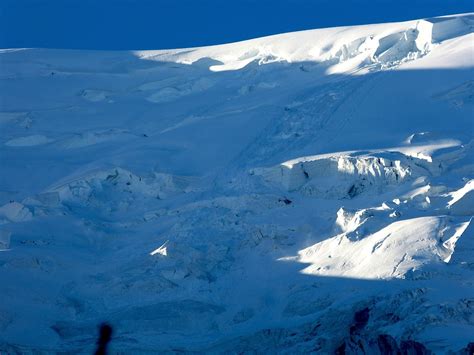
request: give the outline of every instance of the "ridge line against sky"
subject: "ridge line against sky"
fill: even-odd
[[[16,48],[31,47],[46,48],[115,50],[184,48],[206,46],[234,42],[281,33],[320,28],[402,21],[474,11],[474,0],[449,1],[445,0],[358,0],[346,1],[324,0],[300,0],[286,1],[254,0],[226,1],[204,0],[199,1],[183,0],[36,0],[2,0],[0,7],[0,48]]]

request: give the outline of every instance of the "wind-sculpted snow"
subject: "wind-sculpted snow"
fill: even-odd
[[[115,200],[123,202],[124,198],[117,198],[117,195],[128,195],[134,198],[141,196],[150,198],[161,199],[177,193],[185,192],[193,179],[191,178],[173,176],[166,174],[150,174],[143,178],[121,168],[116,168],[108,170],[92,173],[79,179],[75,179],[64,186],[51,189],[58,193],[62,201],[68,201],[89,204],[96,202],[108,203]]]
[[[458,190],[451,193],[452,199],[448,203],[449,208],[452,214],[463,215],[474,215],[474,180],[469,180],[464,187]]]
[[[467,352],[473,333],[474,201],[472,13],[397,23],[302,31],[212,47],[157,51],[104,52],[30,49],[0,50],[0,166],[0,353],[90,353],[95,345],[97,325],[105,321],[114,327],[112,351],[127,353],[333,353],[343,350],[347,353]]]
[[[433,29],[436,25],[426,20],[393,25],[388,31],[377,31],[375,26],[360,26],[357,32],[350,28],[301,32],[296,42],[290,35],[280,35],[233,44],[202,49],[196,49],[171,52],[158,52],[150,51],[137,53],[142,57],[155,60],[169,60],[187,64],[205,58],[205,54],[209,53],[209,57],[222,63],[209,66],[212,71],[238,70],[253,62],[261,65],[278,62],[313,61],[331,64],[341,63],[349,61],[352,68],[364,67],[389,68],[425,55],[430,51],[433,44],[432,37]],[[348,68],[348,66],[335,65],[337,69]],[[346,41],[357,34],[361,36],[350,41]]]
[[[434,264],[438,261],[449,260],[454,249],[456,240],[462,236],[455,226],[450,226],[446,218],[438,217],[424,217],[395,222],[382,229],[359,240],[351,241],[345,233],[322,242],[301,251],[299,261],[313,264],[304,270],[307,274],[338,275],[353,277],[382,278],[395,277],[405,277],[409,271],[420,269],[426,263]],[[404,247],[405,243],[411,246],[408,248]]]

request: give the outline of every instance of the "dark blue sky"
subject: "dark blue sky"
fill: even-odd
[[[152,49],[185,47],[224,43],[267,35],[298,30],[336,26],[407,20],[418,18],[474,11],[474,0],[290,0],[141,0],[0,0],[0,48],[21,47],[75,48],[88,49]]]

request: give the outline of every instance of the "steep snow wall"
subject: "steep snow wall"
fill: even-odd
[[[261,65],[278,62],[313,62],[324,63],[333,67],[329,72],[333,73],[359,70],[363,68],[389,68],[424,56],[431,51],[432,47],[443,40],[465,33],[466,22],[472,23],[472,16],[466,15],[461,17],[449,17],[397,23],[351,27],[342,27],[298,32],[267,37],[235,43],[210,47],[165,51],[137,51],[136,54],[141,58],[160,61],[169,61],[187,64],[191,64],[205,58],[220,62],[209,67],[214,71],[238,70],[253,62]],[[343,65],[339,63],[350,62]]]
[[[300,190],[303,194],[325,198],[352,198],[366,191],[377,193],[387,186],[399,184],[412,175],[412,170],[405,160],[404,164],[399,160],[391,160],[386,158],[371,156],[364,156],[356,157],[344,155],[336,155],[334,156],[309,157],[286,162],[277,167],[251,170],[251,174],[262,176],[265,181],[278,184],[290,191]]]

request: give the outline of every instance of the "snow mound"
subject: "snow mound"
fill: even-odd
[[[30,197],[28,197],[22,201],[24,204],[30,206],[39,206],[54,207],[59,206],[60,202],[59,192],[43,192],[45,193],[40,193]]]
[[[449,262],[455,264],[459,264],[472,270],[474,270],[474,223],[472,218],[460,228],[460,233],[462,237],[456,240],[456,247]]]
[[[26,113],[24,112],[0,112],[0,125],[3,125],[8,123],[19,119],[26,115]]]
[[[259,83],[247,85],[242,86],[237,92],[241,95],[246,95],[253,92],[257,90],[267,90],[272,89],[278,86],[278,84],[277,83],[269,82],[259,82]]]
[[[42,145],[47,144],[53,141],[53,140],[43,135],[30,135],[32,136],[21,137],[13,139],[10,140],[5,143],[6,146],[15,147],[26,147]]]
[[[361,278],[404,278],[407,273],[419,269],[424,265],[449,260],[454,248],[452,240],[448,249],[446,242],[456,235],[456,229],[447,227],[450,221],[445,217],[423,217],[395,222],[375,233],[360,240],[352,241],[344,234],[339,235],[300,251],[298,261],[311,264],[303,270],[303,273]]]
[[[84,205],[92,207],[105,208],[110,212],[116,212],[124,209],[128,209],[136,200],[151,199],[163,199],[181,193],[191,191],[190,185],[193,180],[192,178],[176,176],[158,173],[153,173],[148,176],[141,177],[121,168],[114,168],[114,169],[99,171],[81,178],[75,179],[62,186],[51,189],[52,192],[57,192],[62,202]]]
[[[470,80],[455,87],[440,93],[433,96],[433,98],[440,100],[445,101],[449,103],[455,107],[461,107],[465,105],[472,105],[474,102],[474,81]]]
[[[154,103],[161,103],[170,102],[186,96],[204,91],[210,88],[214,85],[210,79],[206,78],[202,78],[197,80],[193,82],[188,82],[175,86],[166,87],[159,90],[151,95],[147,97],[147,100]],[[148,86],[146,90],[151,90]]]
[[[0,250],[5,250],[10,248],[11,232],[9,231],[4,230],[0,230]]]
[[[448,207],[451,214],[455,215],[474,216],[474,180],[469,180],[464,187],[454,192],[450,193],[451,199],[448,203]]]
[[[106,142],[117,140],[125,139],[133,136],[129,131],[121,129],[106,129],[108,130],[103,130],[88,132],[81,133],[73,136],[62,141],[61,144],[64,148],[68,149],[72,149],[85,147]]]
[[[79,94],[82,98],[88,101],[93,102],[99,102],[104,101],[110,99],[113,95],[113,93],[108,91],[99,90],[93,89],[83,89]]]
[[[18,202],[11,202],[0,207],[0,216],[12,222],[21,222],[28,221],[32,219],[32,214],[30,210],[22,204]]]
[[[416,145],[429,143],[432,142],[438,141],[444,137],[440,134],[435,132],[431,132],[427,131],[428,132],[420,132],[414,133],[407,138],[406,141],[407,144],[412,144]]]
[[[351,240],[355,240],[360,239],[379,230],[388,223],[390,223],[390,219],[396,218],[400,217],[400,213],[387,205],[385,204],[379,207],[357,210],[350,210],[342,208],[338,209],[335,229],[336,233],[343,233]]]

